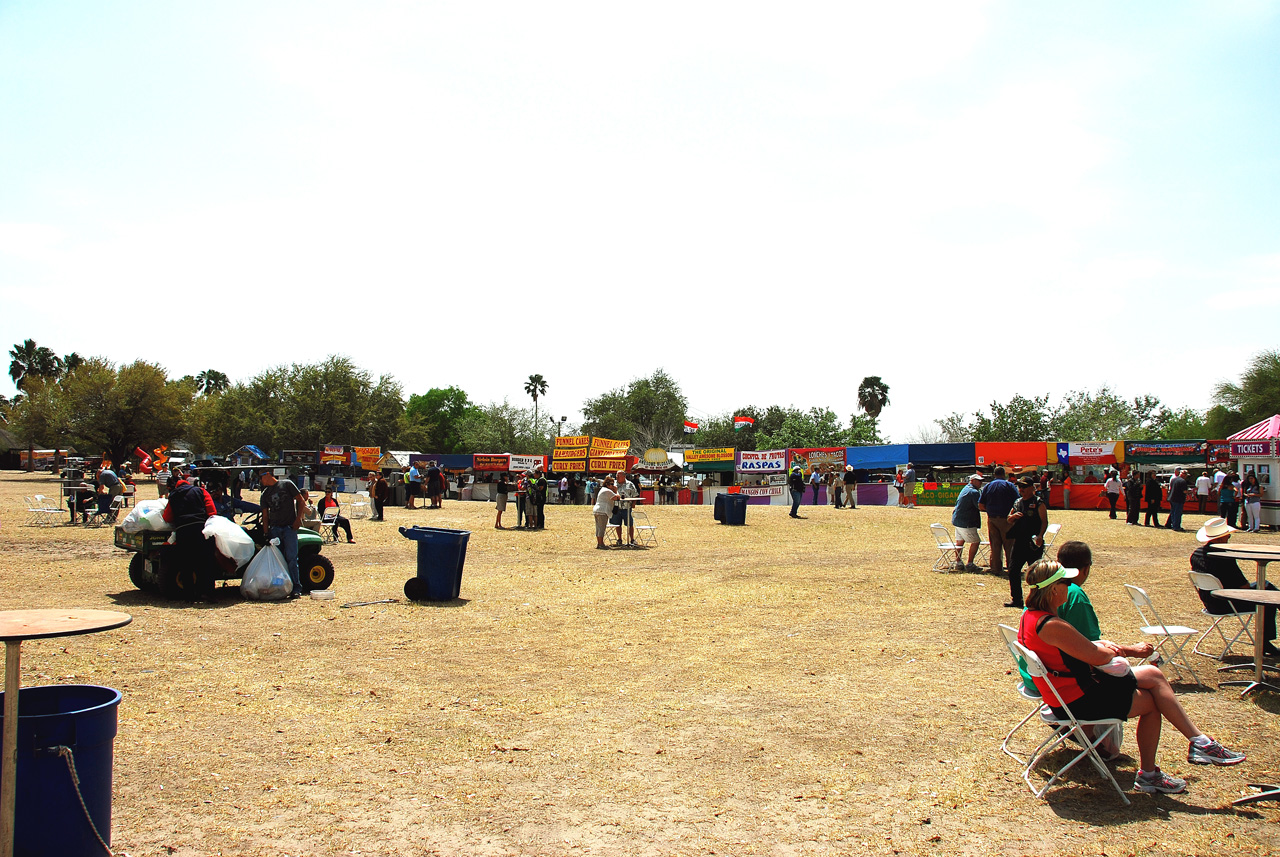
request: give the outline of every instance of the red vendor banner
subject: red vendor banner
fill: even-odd
[[[472,466],[474,471],[503,472],[510,470],[510,456],[505,454],[477,454],[473,454],[473,462]]]
[[[794,448],[787,450],[791,466],[799,465],[806,469],[811,467],[843,469],[846,463],[846,447],[833,447],[829,448]]]

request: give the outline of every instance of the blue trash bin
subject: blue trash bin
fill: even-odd
[[[721,523],[725,523],[725,497],[729,495],[722,493],[718,493],[714,495],[713,506],[713,516],[714,520]]]
[[[745,517],[749,499],[747,494],[725,494],[725,524],[738,526],[745,525]]]
[[[107,687],[87,685],[58,685],[22,688],[19,693],[17,784],[14,857],[42,857],[46,855],[100,855],[105,853],[97,835],[110,845],[114,737],[117,733],[117,716],[121,692]],[[67,762],[73,762],[84,803],[83,808]],[[68,755],[59,754],[59,747],[67,747]]]
[[[406,538],[417,542],[417,576],[405,583],[405,595],[413,600],[448,601],[458,598],[470,531],[431,527],[414,526],[409,528],[400,527],[400,533]]]

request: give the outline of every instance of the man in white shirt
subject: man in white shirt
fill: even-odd
[[[1110,507],[1110,519],[1116,519],[1117,515],[1116,513],[1118,500],[1121,492],[1121,484],[1116,471],[1113,470],[1108,472],[1104,487]]]
[[[617,483],[616,491],[620,500],[630,498],[638,498],[640,494],[634,483],[630,481],[625,471],[621,470],[616,473]],[[620,503],[622,516],[628,527],[628,539],[626,543],[629,546],[635,546],[633,508],[635,503]],[[622,543],[621,534],[622,527],[620,522],[617,529],[618,541]]]
[[[1198,503],[1198,510],[1200,514],[1205,514],[1213,482],[1206,471],[1202,471],[1201,475],[1196,480],[1195,487]]]

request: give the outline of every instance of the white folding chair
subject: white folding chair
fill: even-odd
[[[1201,609],[1202,614],[1212,619],[1214,623],[1193,643],[1193,652],[1200,655],[1222,661],[1229,655],[1232,647],[1243,635],[1252,649],[1254,643],[1250,627],[1256,611],[1252,608],[1239,612],[1229,601],[1223,600],[1221,605],[1230,612],[1222,613],[1211,612],[1208,608]],[[1219,579],[1211,574],[1193,571],[1188,571],[1189,577],[1193,585],[1200,591],[1211,591],[1224,588]],[[1208,635],[1216,630],[1223,642],[1223,650],[1217,655],[1201,650],[1200,646]],[[1224,620],[1229,620],[1228,629],[1238,629],[1232,638],[1228,641],[1221,626]]]
[[[348,517],[352,520],[360,520],[368,518],[370,514],[370,496],[368,491],[358,491],[355,495],[357,499],[353,500],[348,509]]]
[[[99,527],[105,524],[114,524],[118,519],[119,513],[124,504],[124,495],[117,495],[112,497],[107,508],[102,510],[95,510],[85,522],[85,527]]]
[[[1131,803],[1096,748],[1107,738],[1123,727],[1120,719],[1080,720],[1074,716],[1052,682],[1048,682],[1058,706],[1052,706],[1062,710],[1066,717],[1050,721],[1058,728],[1034,753],[1024,769],[1022,777],[1036,797],[1043,797],[1048,789],[1080,761],[1088,759],[1095,768],[1117,791],[1126,806]],[[1074,751],[1069,761],[1059,769],[1038,789],[1031,779],[1031,772],[1049,753],[1064,745],[1070,739],[1080,746],[1068,749]],[[1026,647],[1015,641],[1012,645],[1023,660],[1030,676],[1048,679],[1048,671],[1038,656]],[[1084,727],[1092,727],[1095,736],[1090,738]]]
[[[35,495],[28,500],[28,516],[27,524],[33,526],[50,526],[56,524],[63,514],[63,510],[53,501],[43,495]]]
[[[336,544],[339,540],[337,521],[340,512],[335,508],[332,507],[325,510],[321,518],[321,522],[322,536]]]
[[[1181,682],[1184,671],[1191,676],[1193,684],[1203,684],[1190,663],[1184,651],[1186,643],[1199,631],[1190,627],[1166,624],[1160,616],[1148,594],[1143,589],[1126,583],[1124,586],[1140,616],[1142,633],[1152,639],[1153,644],[1167,666],[1173,670]]]
[[[955,541],[952,533],[944,524],[938,523],[929,524],[930,532],[936,543],[939,553],[931,570],[952,570],[956,564],[955,552],[959,546]]]
[[[637,542],[640,546],[647,547],[657,547],[656,526],[650,523],[646,513],[636,510],[632,512],[635,522],[634,527]]]
[[[1046,556],[1054,543],[1062,528],[1062,524],[1058,523],[1052,523],[1047,526],[1044,536],[1044,550]]]
[[[1033,708],[1005,737],[1001,748],[1003,752],[1022,765],[1026,765],[1028,761],[1011,750],[1009,744],[1014,734],[1038,715],[1046,725],[1053,725],[1054,718],[1050,709],[1043,704],[1043,700],[1038,692],[1033,693],[1028,690],[1019,673],[1016,672],[1016,691],[1024,700],[1033,703]],[[1021,668],[1024,664],[1016,647],[1018,630],[1001,623],[998,627],[1003,640],[1016,665]]]

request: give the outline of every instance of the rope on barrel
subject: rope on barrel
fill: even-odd
[[[51,749],[56,750],[57,754],[65,760],[69,771],[74,789],[90,828],[107,855],[114,857],[113,853],[107,843],[99,832],[88,810],[80,790],[79,778],[75,767],[74,756],[71,748],[64,745],[59,745]]]

